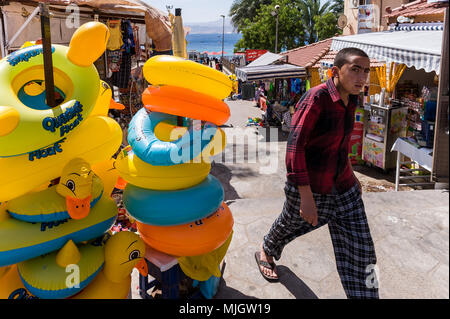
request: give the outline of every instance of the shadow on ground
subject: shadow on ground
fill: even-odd
[[[246,295],[239,291],[233,288],[226,285],[226,281],[222,277],[220,280],[218,291],[216,295],[215,294],[214,299],[258,299],[255,297]]]
[[[221,183],[224,189],[224,201],[239,199],[240,199],[240,197],[236,191],[230,183],[231,179],[233,175],[230,170],[226,165],[219,163],[212,162],[210,174],[216,177]]]
[[[393,169],[387,170],[389,171],[384,171],[383,169],[376,167],[370,167],[366,165],[362,164],[364,165],[353,165],[353,167],[354,171],[358,172],[366,176],[379,180],[384,180],[391,183],[395,183],[395,170]]]
[[[283,266],[277,266],[279,277],[279,283],[286,287],[287,290],[297,299],[318,299],[317,295],[299,278],[287,267]],[[214,298],[215,299],[257,299],[256,297],[247,295],[234,288],[230,287],[226,285],[226,281],[222,277],[220,281],[218,291]],[[259,294],[258,293],[255,287],[255,294]],[[262,276],[260,280],[264,280]]]
[[[277,268],[280,283],[285,286],[288,291],[297,299],[318,299],[317,295],[299,278],[286,266],[278,265]]]

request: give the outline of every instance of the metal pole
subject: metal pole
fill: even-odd
[[[224,49],[224,26],[225,16],[223,15],[220,16],[223,18],[223,26],[222,41],[222,50],[221,61],[223,65]]]
[[[276,32],[275,47],[275,54],[277,54],[278,44],[278,13],[277,11],[276,18]]]

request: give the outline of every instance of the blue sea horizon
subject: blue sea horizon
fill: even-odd
[[[187,50],[190,51],[195,50],[201,52],[207,51],[210,52],[218,52],[222,50],[222,33],[213,33],[211,34],[189,34],[186,36],[187,44]],[[242,38],[242,34],[238,33],[224,33],[224,51],[226,56],[234,54],[234,47],[236,43]]]

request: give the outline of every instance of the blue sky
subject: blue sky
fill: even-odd
[[[165,13],[167,12],[166,5],[173,5],[172,13],[175,8],[182,8],[182,17],[184,22],[207,22],[220,20],[222,14],[226,16],[226,20],[230,19],[228,16],[229,10],[234,0],[143,0],[153,6]]]

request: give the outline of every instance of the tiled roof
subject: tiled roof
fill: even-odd
[[[399,16],[412,17],[444,14],[445,9],[448,5],[448,2],[440,2],[428,3],[427,0],[418,0],[407,4],[403,4],[403,5],[397,8],[391,9],[391,12],[384,15],[385,18],[394,18]]]
[[[329,50],[332,42],[332,38],[324,40],[304,46],[287,51],[279,54],[288,57],[287,63],[307,68],[312,66],[324,56]]]
[[[332,64],[334,61],[335,57],[338,52],[336,51],[328,51],[325,55],[312,66],[312,68],[318,68],[321,66],[321,62],[326,62]],[[379,60],[374,59],[370,59],[370,67],[379,67],[384,65],[384,63],[377,61]]]

